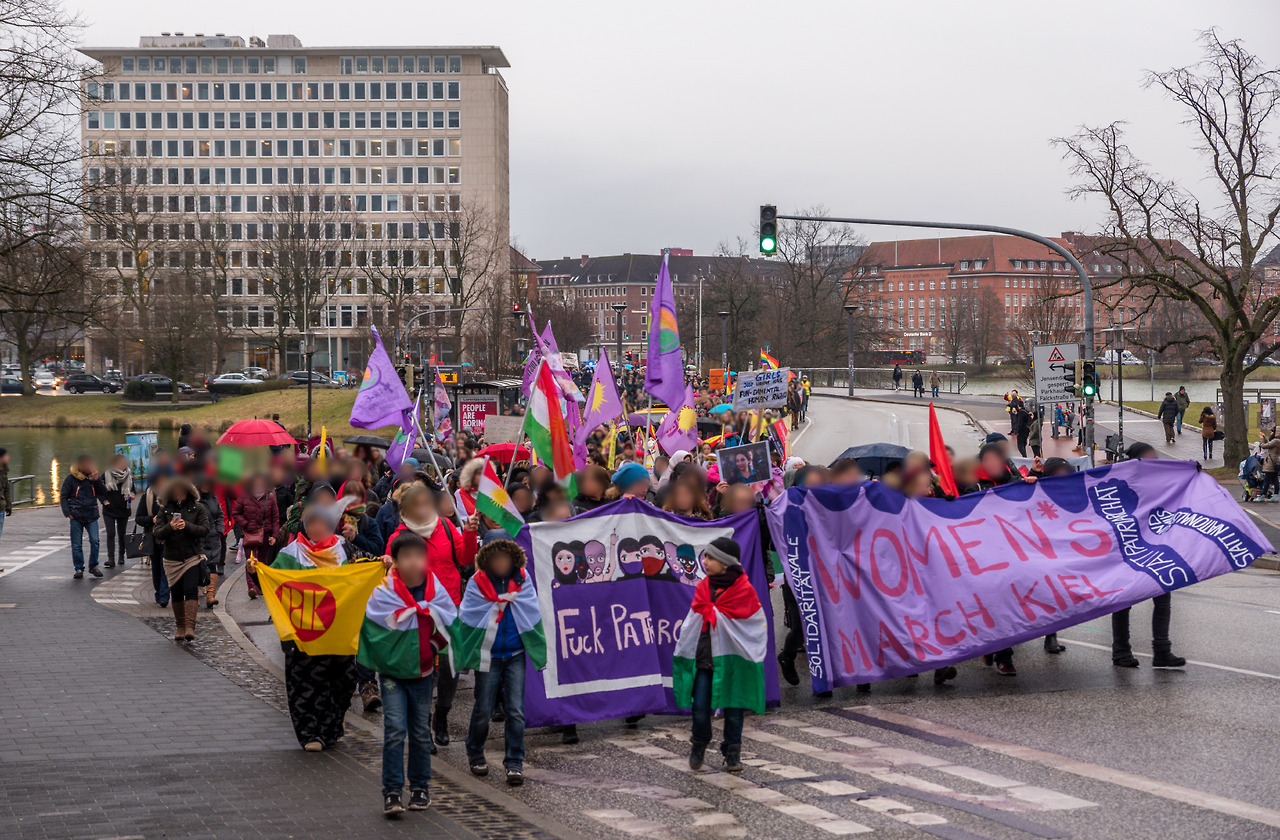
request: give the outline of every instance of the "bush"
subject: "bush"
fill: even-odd
[[[125,430],[128,428],[128,421],[126,418],[118,417],[112,417],[109,423],[109,428],[116,431]]]
[[[290,388],[295,384],[292,380],[286,379],[283,380],[277,379],[261,381],[254,386],[256,392],[283,390]]]
[[[137,380],[133,380],[127,383],[123,393],[125,400],[138,402],[143,401],[150,401],[154,399],[156,395],[155,387],[151,383]]]

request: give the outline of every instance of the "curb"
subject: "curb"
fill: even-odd
[[[815,396],[853,401],[861,401],[900,406],[914,404],[898,401],[872,397],[842,395],[834,394],[815,394]],[[939,410],[953,411],[965,415],[974,426],[990,434],[990,429],[965,408],[940,405],[934,405]]]

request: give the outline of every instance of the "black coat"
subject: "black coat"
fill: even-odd
[[[188,484],[188,493],[181,503],[172,500],[172,487],[154,521],[153,536],[163,547],[163,560],[182,561],[194,555],[203,553],[203,540],[211,528],[209,512],[199,500],[199,493]],[[174,528],[173,523],[174,516],[180,516],[186,524],[182,529]],[[184,480],[175,478],[175,485]]]
[[[1169,425],[1175,423],[1179,409],[1176,401],[1173,396],[1165,397],[1158,409],[1157,414],[1164,424]]]
[[[102,477],[91,478],[73,468],[63,483],[60,492],[60,502],[63,515],[84,523],[95,522],[99,517],[98,503],[107,493]]]

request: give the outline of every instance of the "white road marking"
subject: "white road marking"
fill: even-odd
[[[111,580],[97,586],[91,593],[91,597],[100,605],[117,606],[139,606],[140,602],[131,593],[140,583],[151,580],[150,569],[139,566],[134,566],[114,576]]]
[[[1237,668],[1230,666],[1191,660],[1187,660],[1187,665],[1191,665],[1219,670],[1238,674],[1276,680],[1280,680],[1280,675]],[[1092,643],[1061,637],[1063,642],[1103,651],[1110,652],[1112,646]],[[1134,656],[1146,658],[1153,658],[1152,654],[1139,652],[1135,652]]]
[[[69,539],[63,538],[48,538],[36,544],[17,551],[12,554],[0,559],[0,563],[4,568],[0,573],[0,577],[4,577],[70,546]]]
[[[1111,784],[1273,827],[1280,827],[1280,811],[1177,785],[1020,745],[938,723],[901,714],[877,706],[858,706],[858,712],[888,722],[909,726],[926,732],[960,741],[971,746],[1093,780]]]

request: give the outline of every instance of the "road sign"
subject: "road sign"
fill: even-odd
[[[1057,403],[1074,403],[1079,398],[1067,393],[1067,373],[1074,369],[1075,361],[1081,357],[1080,345],[1076,344],[1052,344],[1033,346],[1033,372],[1037,405],[1047,406]]]

